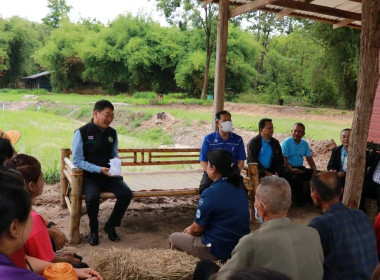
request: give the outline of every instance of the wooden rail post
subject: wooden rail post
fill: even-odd
[[[64,148],[60,150],[61,157],[61,172],[60,176],[61,194],[61,206],[63,207],[67,207],[66,200],[65,202],[65,197],[67,192],[68,184],[69,183],[63,171],[65,170],[65,165],[64,158],[67,157],[69,158],[70,156],[70,149],[66,148]]]
[[[254,208],[255,194],[257,187],[259,184],[259,180],[258,163],[248,163],[248,167],[247,172],[248,172],[249,182],[248,197],[251,207],[251,220],[255,219],[254,218]]]
[[[71,206],[69,232],[69,242],[77,244],[80,243],[80,234],[79,227],[81,215],[82,201],[82,195],[83,175],[83,171],[77,167],[72,170],[71,179],[72,184],[71,195]]]

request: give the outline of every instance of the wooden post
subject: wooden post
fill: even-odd
[[[250,203],[251,209],[251,220],[254,220],[254,209],[255,193],[257,188],[259,184],[259,180],[258,163],[248,163],[248,171],[247,169],[249,180],[249,184],[250,188],[248,190],[248,198]]]
[[[71,179],[72,183],[71,196],[70,194],[71,200],[70,222],[69,229],[69,242],[77,244],[80,243],[80,233],[79,228],[81,215],[82,201],[82,197],[83,171],[77,167],[72,170]]]
[[[380,37],[380,0],[362,0],[362,24],[360,48],[360,60],[359,73],[358,90],[356,98],[355,109],[348,153],[349,153],[347,171],[346,185],[343,197],[343,203],[350,208],[358,208],[359,206],[364,178],[366,144],[367,140],[371,114],[372,116],[373,103],[379,78],[379,59]]]
[[[65,196],[67,192],[68,184],[69,183],[64,173],[65,165],[64,158],[67,157],[69,158],[70,156],[70,149],[66,148],[64,148],[60,150],[61,157],[60,155],[61,161],[61,172],[60,177],[61,195],[61,206],[63,207],[67,207],[66,201],[65,200]]]
[[[224,106],[225,89],[226,61],[227,46],[228,28],[229,0],[220,0],[219,3],[218,24],[217,29],[217,34],[216,57],[215,73],[214,90],[214,99],[212,125],[212,131],[215,131],[216,127],[214,117],[217,112],[223,110]]]

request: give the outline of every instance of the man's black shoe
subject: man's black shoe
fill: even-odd
[[[116,242],[120,241],[120,239],[115,230],[115,227],[109,227],[106,225],[105,224],[103,228],[107,234],[109,239],[114,242]]]
[[[99,240],[98,233],[96,232],[91,232],[89,238],[89,240],[88,241],[91,246],[95,246],[99,244]]]

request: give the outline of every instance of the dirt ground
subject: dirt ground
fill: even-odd
[[[84,261],[91,264],[91,253],[106,250],[112,247],[123,248],[131,247],[140,249],[155,248],[169,248],[168,238],[169,234],[175,231],[181,231],[193,222],[198,199],[197,195],[178,197],[139,198],[132,201],[122,221],[122,225],[117,230],[121,238],[121,242],[115,243],[109,241],[103,230],[99,229],[100,239],[99,246],[91,247],[87,241],[89,232],[87,216],[82,217],[80,226],[81,238],[81,243],[77,245],[69,244],[62,251],[74,251],[83,256]],[[309,119],[339,122],[346,122],[352,120],[352,112],[343,115],[337,111],[329,110],[323,113],[313,114],[312,110],[297,107],[232,104],[227,103],[225,108],[233,114],[237,113],[250,115],[295,117],[301,119]],[[210,128],[210,124],[206,121],[200,125],[198,121],[188,125],[184,125],[181,120],[175,119],[171,114],[166,114],[166,118],[161,122],[154,117],[141,125],[140,130],[160,126],[167,132],[172,134],[177,147],[200,147],[203,137]],[[47,221],[54,221],[67,235],[69,227],[69,214],[68,210],[60,206],[60,189],[59,184],[45,186],[43,194],[35,200],[34,207]],[[331,151],[337,145],[331,140],[323,141],[309,141],[318,169],[325,170]],[[311,218],[321,213],[310,203],[301,208],[293,206],[288,214],[295,223],[307,224]],[[110,200],[100,205],[99,218],[100,226],[102,226],[110,214],[113,207],[114,201]],[[206,107],[190,105],[175,105],[176,108],[195,111],[212,111],[212,107]],[[236,128],[235,133],[241,135],[246,143],[257,134]],[[273,134],[280,142],[289,135]],[[258,227],[258,222],[252,221],[251,226],[252,230]],[[174,105],[160,106],[163,112]],[[19,109],[23,106],[16,104],[14,109]],[[12,109],[12,103],[7,107]]]

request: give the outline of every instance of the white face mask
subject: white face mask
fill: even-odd
[[[221,129],[222,131],[228,133],[226,132],[231,132],[233,130],[233,126],[232,121],[224,121],[226,122],[222,122],[221,125]]]

